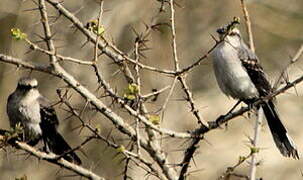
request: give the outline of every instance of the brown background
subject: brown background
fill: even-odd
[[[274,0],[262,1],[258,0],[249,0],[248,7],[251,17],[256,50],[265,70],[274,83],[283,68],[294,54],[303,41],[303,0],[297,0],[280,1]],[[216,28],[228,22],[235,16],[242,16],[239,1],[235,0],[185,0],[177,2],[182,6],[176,9],[177,46],[181,67],[189,65],[205,53],[214,43],[209,34],[215,35]],[[221,175],[227,167],[236,164],[238,157],[249,153],[247,136],[253,136],[254,116],[250,118],[239,117],[228,124],[228,129],[215,130],[206,135],[206,141],[200,143],[200,148],[195,157],[196,166],[192,164],[191,171],[198,170],[189,177],[190,180],[203,179],[215,179]],[[133,47],[135,36],[131,27],[142,33],[145,29],[144,23],[149,24],[157,13],[160,4],[154,0],[106,0],[103,21],[106,31],[106,38],[114,41],[117,47],[127,53]],[[36,7],[31,1],[9,0],[0,0],[0,52],[38,63],[44,63],[48,61],[47,57],[38,53],[27,53],[28,47],[22,42],[12,41],[9,34],[11,28],[16,27],[20,28],[27,33],[32,41],[39,40],[35,33],[42,35],[38,11],[23,11]],[[212,120],[228,111],[236,101],[224,96],[217,87],[212,70],[211,57],[200,66],[195,68],[187,77],[190,87],[202,115],[207,120]],[[63,177],[71,174],[45,162],[37,160],[11,148],[0,151],[0,179],[12,179],[26,174],[30,180],[74,179],[76,177]],[[258,155],[262,165],[258,168],[257,176],[268,180],[301,179],[302,160],[298,161],[282,157],[275,146],[265,122],[261,130],[260,142],[261,151]],[[303,87],[300,83],[297,87],[297,95],[293,89],[278,97],[280,114],[286,126],[298,147],[299,151],[303,153],[303,137],[302,128],[303,108],[302,97]],[[115,155],[115,151],[98,142],[94,142],[83,148],[88,157],[81,155],[85,162],[84,166],[109,179],[121,179],[122,166],[121,157]],[[93,56],[93,48],[91,44],[81,48],[86,38],[72,28],[70,22],[61,17],[53,28],[56,33],[55,41],[60,53],[69,56],[90,60]],[[144,53],[146,58],[142,59],[143,63],[167,69],[173,69],[170,32],[168,28],[162,27],[160,32],[152,32],[147,43],[151,49]],[[163,120],[163,126],[177,131],[185,131],[193,129],[197,126],[197,122],[190,112],[187,104],[181,100],[184,96],[178,85],[165,112]],[[31,72],[19,69],[14,66],[0,63],[0,128],[9,129],[5,106],[8,95],[15,89],[18,78]],[[75,12],[82,8],[76,15],[83,23],[98,16],[98,5],[95,1],[87,0],[66,0],[64,6],[71,11]],[[80,123],[74,119],[66,119],[67,113],[58,106],[57,111],[61,120],[60,130],[72,145],[78,145],[85,137],[88,132],[71,131]],[[39,79],[41,92],[54,102],[58,99],[54,89],[64,86],[64,83],[45,74],[34,72],[31,75]],[[143,70],[143,93],[148,93],[153,88],[161,88],[172,83],[173,79]],[[105,57],[101,57],[102,61],[99,65],[107,79],[119,92],[123,92],[125,81],[121,75],[111,76],[118,69]],[[92,90],[96,87],[96,80],[90,68],[67,63],[65,67],[72,73],[84,84]],[[187,146],[183,141],[170,139],[162,142],[172,162],[180,162],[181,150]],[[105,135],[113,126],[101,116],[93,113],[86,113],[86,119],[100,125]],[[302,62],[298,62],[289,69],[289,76],[291,81],[302,74]],[[137,179],[144,179],[144,173],[138,168],[134,167],[130,174]],[[158,22],[169,22],[169,7],[165,7],[167,11],[158,17]],[[167,94],[163,93],[157,103],[148,105],[150,109],[156,110],[164,100]],[[73,100],[75,106],[82,107],[85,102],[74,93]],[[248,174],[250,165],[244,163],[236,172]],[[241,27],[243,36],[247,39],[243,23]],[[114,135],[119,140],[119,134],[115,130]],[[57,15],[51,7],[50,14]]]

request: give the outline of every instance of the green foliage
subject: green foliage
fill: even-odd
[[[19,28],[12,28],[11,30],[11,34],[14,39],[17,40],[23,40],[27,38],[27,34],[22,32]]]
[[[99,133],[101,132],[101,125],[99,124],[98,123],[95,127],[95,128],[98,134]]]
[[[14,147],[13,143],[14,144],[16,140],[21,140],[23,133],[23,128],[19,122],[18,124],[16,124],[15,128],[12,128],[8,131],[4,131],[4,134],[0,136],[0,149],[4,148],[9,145],[13,145]],[[27,180],[25,179],[24,178],[23,176],[21,179],[20,178],[17,180]]]
[[[4,136],[1,136],[0,143],[0,147],[6,146],[10,140],[19,140],[21,136],[23,133],[23,128],[21,124],[19,122],[15,127],[10,129],[9,131],[5,132]]]
[[[118,152],[121,153],[122,153],[126,150],[124,146],[122,145],[120,145],[117,149]]]
[[[244,161],[248,158],[244,156],[243,156],[239,156],[239,163],[245,162]]]
[[[260,150],[260,148],[254,147],[250,147],[250,148],[251,153],[250,151],[251,154],[258,153]]]
[[[13,138],[19,137],[19,135],[23,133],[23,127],[21,123],[17,123],[14,128],[11,128],[10,131],[6,132],[5,136],[9,137],[10,139]]]
[[[158,115],[149,115],[148,117],[149,121],[155,125],[159,125],[161,121],[160,116]]]
[[[102,36],[103,35],[105,31],[104,27],[103,27],[100,23],[98,27],[98,20],[92,20],[88,22],[87,23],[85,27],[89,30],[93,32],[98,36]]]
[[[136,98],[136,97],[139,92],[139,88],[137,84],[131,83],[133,84],[128,84],[128,86],[124,91],[123,97],[126,99],[131,100],[137,99]]]

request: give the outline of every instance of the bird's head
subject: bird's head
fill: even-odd
[[[239,30],[236,26],[240,24],[240,18],[234,16],[233,21],[232,21],[228,24],[216,30],[219,35],[220,40],[231,40],[235,41],[236,40],[240,41],[241,39],[241,35]]]
[[[29,77],[23,77],[19,79],[17,89],[21,90],[25,90],[28,91],[32,89],[36,89],[38,85],[38,81],[36,79]]]
[[[218,28],[216,32],[218,33],[221,40],[226,37],[229,36],[236,36],[241,37],[241,35],[239,29],[235,27],[229,28],[227,27],[229,26],[224,26],[220,28]]]
[[[217,29],[217,32],[219,35],[220,40],[223,40],[228,42],[234,46],[239,46],[241,42],[241,38],[242,40],[241,34],[238,28],[234,27],[230,29],[227,28],[227,27],[224,27]]]

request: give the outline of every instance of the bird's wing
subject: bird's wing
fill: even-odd
[[[270,100],[262,104],[263,111],[266,118],[275,143],[278,148],[283,155],[287,157],[292,157],[299,160],[298,152],[295,145],[293,141],[288,134],[286,129],[283,124],[272,100]],[[259,62],[258,58],[245,44],[244,47],[238,49],[238,56],[249,75],[254,84],[258,91],[261,96],[265,96],[269,94],[273,91],[271,85],[267,79],[262,67]]]
[[[242,47],[237,49],[238,53],[238,56],[241,61],[243,66],[246,70],[251,79],[258,91],[261,96],[265,96],[272,92],[272,88],[270,82],[267,80],[265,72],[264,72],[262,67],[259,62],[258,58],[246,45]]]
[[[38,99],[40,105],[41,123],[41,128],[44,132],[56,130],[59,123],[56,113],[54,109],[51,105],[49,101],[49,100],[42,96],[41,95]]]
[[[40,125],[42,130],[42,136],[47,146],[46,149],[56,154],[61,155],[67,152],[69,152],[69,153],[63,156],[67,161],[73,162],[77,164],[81,164],[81,159],[77,156],[75,152],[70,152],[72,149],[64,139],[59,133],[57,130],[57,127],[59,124],[58,118],[56,114],[55,110],[51,105],[49,101],[49,100],[42,96],[41,95],[38,99],[40,105],[41,121]]]

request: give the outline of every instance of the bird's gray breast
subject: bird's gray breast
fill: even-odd
[[[10,121],[10,123],[11,127],[15,127],[19,122],[23,127],[25,132],[26,139],[29,140],[36,137],[41,135],[42,133],[40,126],[41,119],[40,112],[40,106],[38,102],[34,99],[28,98],[27,97],[19,98],[17,94],[12,94],[9,99],[8,102],[7,107],[7,111]]]
[[[236,99],[248,99],[253,98],[258,96],[258,92],[250,78],[247,72],[243,66],[238,56],[236,49],[229,44],[225,42],[219,45],[213,52],[213,63],[215,75],[219,86],[222,91],[227,95],[232,97]]]

